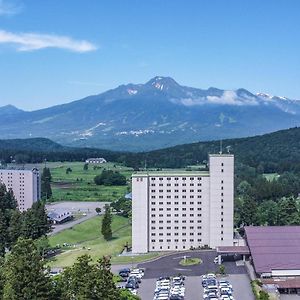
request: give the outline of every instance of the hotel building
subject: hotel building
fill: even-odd
[[[12,190],[17,201],[18,207],[20,211],[24,211],[30,208],[34,202],[40,200],[41,196],[41,187],[39,169],[25,170],[12,170],[0,169],[0,184],[5,184],[7,190],[11,189]]]
[[[233,246],[233,209],[234,187],[234,156],[230,154],[209,154],[209,171],[157,172],[138,172],[132,175],[132,253],[146,253],[152,251],[166,251],[187,250],[191,248],[206,247],[215,248],[219,246]]]

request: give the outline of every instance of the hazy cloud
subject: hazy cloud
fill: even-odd
[[[245,94],[240,97],[239,97],[235,91],[224,91],[222,95],[220,96],[210,96],[196,97],[192,97],[180,99],[181,103],[186,106],[190,106],[201,105],[209,103],[217,104],[230,105],[235,105],[239,106],[246,105],[258,105],[258,103],[255,97],[249,97],[251,96]],[[178,103],[178,100],[173,99],[172,102],[174,103]]]
[[[67,36],[63,36],[48,34],[26,33],[14,33],[3,30],[0,30],[0,44],[11,44],[16,45],[18,51],[30,51],[48,48],[54,48],[65,49],[70,51],[82,53],[96,50],[98,48],[93,44],[84,40],[75,40]]]
[[[3,15],[14,15],[20,13],[20,12],[22,9],[22,5],[11,1],[5,0],[0,0],[0,16]]]

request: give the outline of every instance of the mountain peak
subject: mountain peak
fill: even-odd
[[[180,85],[172,78],[171,77],[155,76],[155,77],[149,80],[146,84],[146,85],[155,87],[156,89],[161,90],[165,90],[174,87],[179,87]]]
[[[22,110],[10,104],[0,107],[0,113],[3,114],[11,114],[21,112]]]

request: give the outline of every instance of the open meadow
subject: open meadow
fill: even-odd
[[[118,199],[128,193],[130,188],[130,179],[133,169],[112,163],[106,163],[102,164],[96,168],[92,167],[94,166],[90,164],[88,170],[83,170],[84,162],[64,162],[60,163],[56,162],[54,163],[48,163],[47,165],[50,169],[52,176],[52,181],[51,185],[52,189],[52,201],[113,201]],[[112,186],[96,185],[94,182],[94,177],[100,174],[104,169],[109,170],[118,171],[127,178],[127,185],[123,186]],[[67,173],[68,167],[72,170]]]
[[[80,224],[76,225],[72,228],[63,231],[55,235],[49,237],[50,245],[53,247],[57,245],[63,246],[64,244],[68,244],[68,246],[62,247],[62,253],[49,260],[49,267],[65,267],[70,266],[75,262],[76,258],[84,254],[89,254],[95,263],[101,256],[108,255],[112,256],[111,263],[127,263],[144,261],[144,260],[158,256],[158,254],[154,253],[138,256],[130,257],[132,256],[118,256],[122,251],[127,242],[131,246],[131,225],[128,218],[114,215],[112,223],[113,239],[109,241],[105,241],[101,233],[101,226],[102,216],[97,216]]]

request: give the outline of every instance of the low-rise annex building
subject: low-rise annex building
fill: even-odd
[[[39,201],[41,197],[41,188],[40,173],[38,169],[35,168],[31,170],[5,169],[0,169],[0,183],[5,185],[8,190],[12,190],[17,201],[18,207],[20,211],[24,211],[30,208],[34,202]]]
[[[233,246],[233,215],[234,181],[234,156],[230,154],[209,154],[209,171],[185,171],[174,172],[170,171],[156,172],[138,172],[132,175],[132,253],[146,253],[150,251],[166,251],[187,250],[191,248],[207,247],[214,248],[218,246]]]
[[[107,159],[101,158],[87,158],[85,162],[89,164],[100,164],[108,162],[105,160]]]

